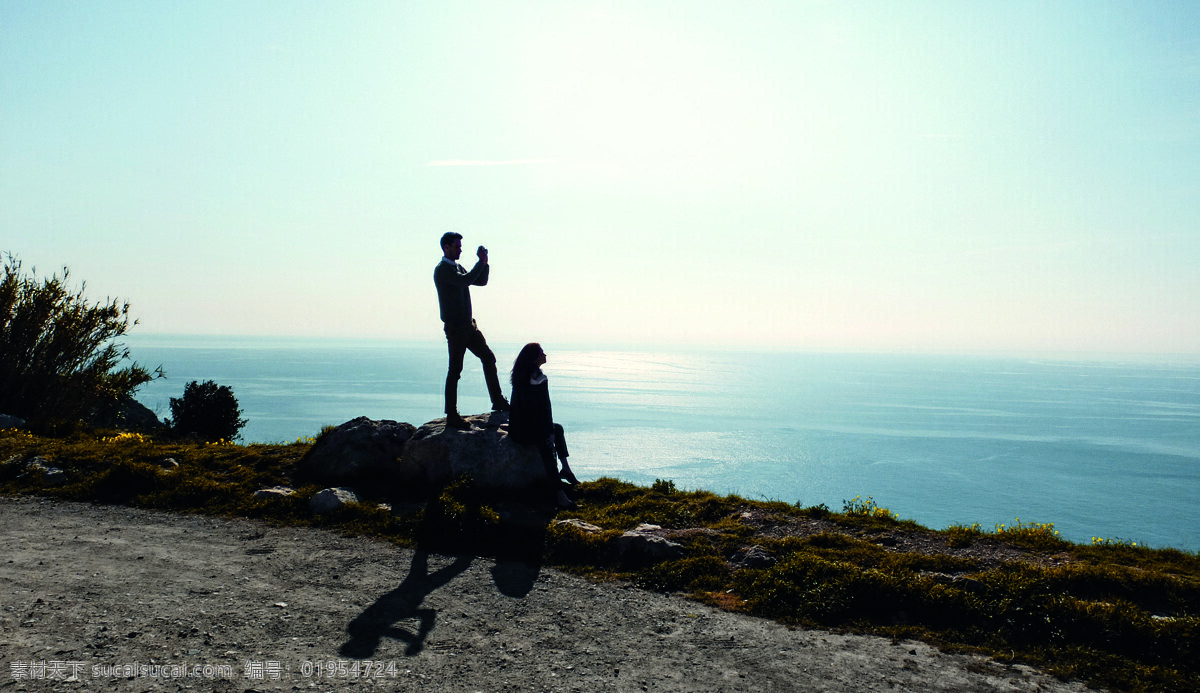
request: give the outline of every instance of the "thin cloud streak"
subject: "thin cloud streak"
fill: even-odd
[[[557,161],[553,159],[515,159],[511,160],[437,160],[428,162],[426,166],[433,167],[496,166],[537,165],[551,164]]]

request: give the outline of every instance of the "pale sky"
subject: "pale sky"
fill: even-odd
[[[218,2],[0,0],[0,247],[45,275],[67,264],[93,297],[128,298],[142,334],[183,333],[442,339],[432,275],[443,231],[463,233],[466,265],[481,242],[491,250],[491,283],[473,291],[476,319],[492,342],[921,352],[1200,353],[1200,2],[999,2],[808,1],[452,2],[245,0]]]

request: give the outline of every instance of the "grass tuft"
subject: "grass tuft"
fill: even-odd
[[[969,526],[955,524],[948,527],[946,531],[949,546],[953,548],[965,548],[970,546],[979,538],[983,536],[980,524],[976,523]]]
[[[1024,523],[1017,517],[1013,525],[1000,524],[996,526],[995,534],[1011,544],[1032,550],[1043,551],[1058,551],[1069,547],[1070,543],[1060,538],[1058,531],[1054,529],[1053,523]]]

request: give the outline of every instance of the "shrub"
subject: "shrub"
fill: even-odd
[[[1061,539],[1053,523],[1024,523],[1017,517],[1014,525],[1000,524],[996,525],[995,535],[1011,544],[1032,550],[1051,551],[1062,550],[1068,547],[1069,543]]]
[[[498,513],[484,502],[485,498],[474,486],[470,475],[461,475],[443,489],[440,495],[428,504],[422,514],[421,523],[416,533],[416,539],[423,545],[449,551],[478,550],[488,547],[495,550],[494,532],[500,520]]]
[[[588,566],[608,566],[614,562],[615,552],[612,543],[622,532],[614,530],[598,533],[586,532],[570,524],[553,524],[548,527],[545,537],[545,558],[551,565]]]
[[[658,493],[664,495],[674,495],[677,491],[675,484],[672,480],[665,480],[656,478],[656,479],[651,488],[652,492]]]
[[[186,385],[182,397],[169,399],[172,415],[171,428],[177,435],[194,437],[207,441],[231,441],[240,437],[240,429],[246,424],[231,388],[219,385],[210,380],[203,383],[192,381]]]
[[[817,505],[805,508],[800,506],[798,501],[794,507],[801,516],[806,516],[815,519],[827,519],[832,515],[832,511],[824,502]]]
[[[88,496],[102,500],[107,503],[131,503],[140,497],[149,496],[159,489],[160,483],[164,476],[160,468],[146,462],[133,460],[121,460],[115,465],[84,482],[85,492]]]
[[[837,561],[829,561],[808,554],[796,553],[784,559],[774,567],[764,570],[747,570],[734,575],[734,590],[746,598],[748,609],[753,613],[793,623],[840,623],[854,611],[854,596],[859,593],[864,573],[859,567]]]
[[[723,560],[715,556],[698,556],[689,558],[668,561],[650,567],[640,572],[635,578],[635,583],[645,588],[661,591],[692,591],[721,590],[728,582],[731,573]]]
[[[983,532],[979,523],[974,523],[969,526],[958,524],[954,524],[948,527],[946,531],[948,544],[952,548],[965,548],[971,546],[975,540],[983,536]]]
[[[886,508],[878,506],[872,497],[868,496],[866,500],[862,500],[860,496],[856,496],[853,500],[843,500],[843,513],[852,516],[857,516],[885,520],[898,520],[898,515]]]
[[[24,418],[34,427],[78,421],[116,405],[155,376],[135,362],[121,370],[116,367],[130,356],[127,348],[112,341],[125,334],[130,325],[129,303],[116,300],[90,305],[84,297],[84,286],[75,292],[68,291],[69,270],[41,281],[22,273],[20,261],[7,254],[0,283],[0,412]]]

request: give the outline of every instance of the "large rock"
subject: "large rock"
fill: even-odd
[[[555,520],[551,525],[557,527],[571,527],[585,534],[600,534],[604,530],[600,527],[586,522],[578,518],[570,518],[563,520]]]
[[[617,550],[622,555],[633,554],[656,561],[662,561],[680,558],[686,553],[681,545],[671,541],[664,536],[665,531],[661,526],[650,524],[642,524],[624,533],[617,540]]]
[[[777,559],[761,546],[757,545],[753,545],[739,551],[733,558],[731,562],[738,568],[747,569],[761,569],[768,568],[776,564]]]
[[[45,486],[63,486],[67,481],[65,472],[60,468],[50,465],[46,459],[41,457],[34,457],[27,462],[24,472],[18,478],[24,480],[38,482]]]
[[[296,491],[290,487],[284,486],[277,486],[273,487],[258,489],[252,494],[254,498],[263,499],[269,498],[272,499],[282,499],[295,495]]]
[[[534,488],[547,484],[546,473],[536,447],[514,444],[501,426],[507,423],[507,414],[500,412],[465,417],[472,425],[471,430],[448,428],[444,419],[435,420],[420,427],[406,445],[401,464],[401,475],[405,482],[427,489],[443,486],[463,474],[470,474],[475,488],[483,492],[510,492]]]
[[[359,417],[343,424],[331,431],[322,435],[297,465],[299,479],[341,486],[349,486],[365,490],[386,490],[405,478],[399,461],[416,430],[411,424],[387,420],[375,421],[365,417]]]
[[[0,429],[10,429],[23,428],[26,422],[22,419],[14,416],[4,414],[0,414]]]
[[[546,484],[545,471],[536,447],[514,444],[507,437],[505,413],[495,412],[464,417],[473,425],[468,431],[447,427],[444,417],[427,423],[418,429],[409,424],[390,421],[375,421],[362,417],[350,421],[323,435],[298,464],[298,480],[353,488],[363,494],[394,493],[415,497],[431,494],[463,475],[470,474],[475,490],[487,493],[502,493],[526,490]]]
[[[310,498],[309,505],[313,513],[322,514],[334,511],[352,503],[358,502],[359,498],[352,489],[342,488],[329,488],[321,491]]]
[[[164,428],[164,424],[153,411],[130,396],[124,396],[117,402],[95,412],[87,418],[87,422],[92,425],[103,428],[113,428],[121,430],[148,433],[152,433]]]

